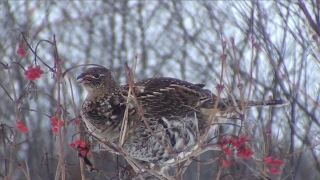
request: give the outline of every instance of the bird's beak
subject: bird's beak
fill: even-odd
[[[82,74],[78,76],[77,79],[78,84],[83,84],[88,82],[90,81],[86,80],[83,74]]]

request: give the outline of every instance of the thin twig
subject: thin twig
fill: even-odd
[[[127,105],[125,110],[124,117],[122,123],[120,134],[120,146],[122,146],[124,142],[127,128],[128,120],[129,117],[128,114],[129,109],[128,106],[129,103],[131,98],[130,99],[133,89],[133,85],[134,73],[135,69],[133,69],[133,73],[128,66],[128,64],[126,64],[126,72],[128,76],[129,86],[128,94],[126,103]],[[137,63],[138,56],[136,54],[134,61],[134,67],[136,67],[136,63]]]
[[[65,180],[66,176],[65,166],[64,153],[64,146],[63,139],[61,131],[61,126],[58,126],[59,130],[58,134],[59,144],[59,148],[60,152],[59,161],[60,169],[58,165],[55,178],[57,180],[59,179],[60,171],[61,169],[61,176],[62,180]],[[62,91],[61,87],[62,75],[61,65],[59,62],[55,62],[57,63],[57,92],[58,90],[57,99],[57,118],[58,124],[60,124],[59,122],[61,119],[61,112],[62,114],[61,105],[61,91]],[[54,57],[55,59],[59,59],[58,51],[56,43],[55,35],[53,36],[54,40]]]
[[[7,175],[7,179],[11,179],[12,174],[13,170],[14,159],[13,155],[17,154],[15,152],[16,149],[14,148],[10,148],[9,163],[9,170]],[[17,97],[16,88],[14,86],[14,80],[12,78],[11,72],[10,68],[8,68],[9,80],[11,87],[13,95],[14,101],[18,100],[17,99]],[[20,106],[16,103],[14,103],[14,107],[15,115],[16,120],[17,120],[21,119],[20,116],[19,108],[17,107]],[[17,139],[17,131],[14,131],[13,138],[13,139],[12,143],[15,144]]]
[[[7,90],[6,91],[6,87],[5,89],[4,87],[0,82],[0,85],[10,99],[12,101],[14,101]]]
[[[71,79],[69,73],[67,73],[67,77],[69,82],[71,94],[72,100],[72,105],[74,113],[78,118],[79,114],[76,107],[74,99],[74,95],[73,88],[71,81]],[[84,172],[85,174],[84,164],[82,160],[80,159],[79,158],[80,166],[80,172],[82,179],[83,180],[85,180],[85,176]],[[80,124],[78,123],[76,123],[76,128],[77,132],[81,132]],[[77,133],[77,138],[80,139],[81,139],[81,133]]]
[[[32,48],[28,42],[25,36],[24,32],[20,31],[24,40],[28,47],[31,52],[35,55],[35,59],[39,59],[47,68],[52,69],[49,65],[44,62],[36,53],[36,51],[32,49]],[[40,40],[40,42],[43,41],[45,41],[51,44],[53,43],[47,40]],[[55,41],[53,45],[55,46],[56,49],[55,43]]]
[[[320,37],[320,29],[318,25],[311,16],[306,6],[302,0],[299,0],[298,4],[301,10],[302,10],[311,26]]]

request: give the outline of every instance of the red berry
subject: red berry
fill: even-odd
[[[274,174],[278,174],[279,172],[279,170],[277,168],[273,167],[270,168],[270,173]]]
[[[229,162],[227,160],[223,160],[222,163],[223,168],[224,167],[228,167],[229,166]]]
[[[56,123],[57,119],[55,116],[52,116],[51,119],[52,123],[54,120]]]
[[[18,123],[17,126],[18,129],[22,129],[24,126],[22,123]]]
[[[58,134],[59,130],[57,127],[54,127],[53,129],[53,133],[56,134]]]
[[[52,127],[56,127],[58,124],[56,121],[52,121],[51,124]]]
[[[65,125],[65,124],[63,120],[60,120],[60,127]]]
[[[79,139],[75,141],[75,144],[79,146],[80,145],[82,141]]]
[[[86,146],[86,142],[82,141],[81,142],[79,146],[82,148],[85,148]]]
[[[23,49],[18,48],[17,53],[17,54],[21,55],[23,53]]]
[[[72,142],[69,144],[70,148],[74,149],[76,145],[74,145],[76,144]]]
[[[224,148],[223,151],[224,154],[230,156],[234,155],[233,154],[233,152],[228,148]]]
[[[222,138],[218,144],[219,147],[222,147],[230,142],[228,140],[227,138]]]
[[[28,133],[29,130],[28,129],[25,125],[24,127],[22,127],[21,131],[24,133]]]
[[[239,141],[240,141],[242,145],[246,143],[247,139],[247,137],[245,136],[241,136],[243,137],[240,137]]]
[[[86,157],[88,152],[88,150],[84,149],[80,149],[80,153],[82,157]]]
[[[271,157],[266,157],[265,159],[265,163],[271,166],[282,166],[284,163],[282,160]]]

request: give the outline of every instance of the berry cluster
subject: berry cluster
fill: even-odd
[[[274,174],[278,174],[279,172],[278,168],[276,167],[279,167],[285,164],[284,163],[282,160],[274,158],[269,156],[270,157],[266,157],[265,159],[265,163],[269,165],[270,167],[271,165],[270,172],[270,173]]]
[[[86,142],[83,141],[79,139],[74,142],[72,142],[69,144],[70,148],[74,149],[78,149],[79,155],[79,156],[86,157],[88,153],[88,150]]]
[[[28,133],[29,130],[28,129],[23,123],[21,120],[18,120],[17,123],[17,129],[24,133]]]
[[[57,118],[58,117],[55,116],[51,117],[51,125],[53,129],[53,133],[56,134],[60,133],[59,132],[59,127],[57,126],[60,126],[61,127],[65,125],[64,121],[62,120],[58,121],[60,122],[58,124]]]
[[[34,79],[40,78],[43,73],[43,72],[40,68],[40,66],[37,66],[33,67],[33,65],[31,65],[27,68],[29,69],[24,72],[24,73],[27,79],[31,81],[36,80]]]
[[[17,55],[18,54],[23,58],[25,58],[27,56],[26,51],[25,51],[23,42],[22,42],[20,43],[19,43],[17,51]]]
[[[233,156],[234,154],[234,152],[236,152],[236,156],[246,159],[249,159],[254,154],[251,148],[246,146],[247,137],[246,136],[242,136],[239,138],[232,137],[229,139],[225,138],[221,139],[219,143],[218,144],[219,147],[223,148],[222,153],[228,156]],[[229,162],[227,160],[223,160],[222,165],[225,167],[229,166]]]

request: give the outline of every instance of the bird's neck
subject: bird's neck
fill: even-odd
[[[95,89],[87,90],[88,94],[87,93],[87,98],[91,98],[90,99],[99,97],[104,96],[111,96],[120,94],[120,89],[117,87],[113,87],[111,88]]]

